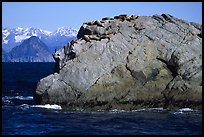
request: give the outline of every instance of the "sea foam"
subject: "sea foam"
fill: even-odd
[[[33,105],[30,107],[36,107],[50,109],[57,109],[61,110],[63,108],[61,106],[54,104],[55,105],[46,104],[44,105]]]
[[[181,109],[178,110],[182,112],[189,111],[193,111],[193,109],[187,108],[183,108]]]
[[[177,111],[172,113],[175,114],[188,114],[188,112],[192,112],[197,111],[189,108],[182,108]]]

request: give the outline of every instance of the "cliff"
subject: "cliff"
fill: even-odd
[[[51,104],[60,104],[63,108],[70,109],[96,110],[97,109],[123,109],[130,110],[139,108],[152,107],[177,108],[188,107],[201,109],[202,105],[202,25],[176,18],[168,14],[145,16],[138,16],[134,15],[130,16],[124,15],[120,15],[113,18],[106,17],[99,21],[86,22],[81,27],[78,33],[77,40],[73,40],[61,49],[52,55],[56,62],[56,73],[50,75],[40,80],[37,86],[36,93],[34,97],[37,103],[42,104],[50,103]]]

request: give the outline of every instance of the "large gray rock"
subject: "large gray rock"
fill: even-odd
[[[101,21],[96,21],[84,23],[79,30],[76,41],[70,43],[52,55],[56,61],[56,73],[41,79],[37,86],[35,99],[39,104],[52,103],[59,104],[68,109],[88,109],[92,110],[99,109],[128,109],[126,110],[148,107],[163,107],[167,108],[182,107],[188,107],[201,109],[202,103],[202,25],[182,20],[174,17],[168,14],[145,16],[131,16],[123,15],[112,18],[105,18]]]

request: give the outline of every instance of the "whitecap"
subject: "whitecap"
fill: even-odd
[[[161,108],[142,108],[144,109],[140,109],[132,110],[132,112],[136,112],[145,111],[163,111],[165,109]]]
[[[116,113],[124,112],[128,112],[128,111],[120,109],[111,109],[113,110],[109,110],[109,112]]]
[[[174,115],[179,114],[183,114],[183,112],[173,112],[173,114],[176,114]]]
[[[13,104],[13,102],[9,100],[2,98],[2,103],[7,104],[5,105],[12,104]]]
[[[61,106],[54,104],[55,105],[46,104],[44,105],[33,105],[30,107],[36,107],[50,109],[57,109],[61,110],[63,108]]]
[[[2,97],[3,102],[5,100],[13,99],[14,97],[9,96],[6,96]]]
[[[33,96],[6,96],[1,99],[5,99],[8,100],[13,99],[26,100],[33,100]]]
[[[147,110],[165,110],[162,108],[147,108]]]
[[[181,109],[178,110],[182,112],[189,111],[193,111],[193,109],[187,108],[183,108]]]
[[[24,104],[20,105],[20,108],[24,110],[28,109],[29,107],[29,105],[27,104]]]
[[[148,109],[135,109],[137,110],[132,110],[132,112],[136,112],[145,111]]]
[[[187,114],[195,112],[197,112],[197,110],[195,110],[188,108],[180,108],[182,109],[178,109],[175,113],[174,111],[173,114]]]
[[[26,97],[22,96],[17,96],[16,99],[25,100],[33,100],[33,96],[24,96]]]

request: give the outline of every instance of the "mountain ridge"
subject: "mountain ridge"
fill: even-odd
[[[37,36],[49,47],[50,51],[54,52],[54,49],[58,49],[62,47],[65,44],[73,39],[75,39],[77,34],[77,30],[73,28],[66,26],[62,27],[57,28],[54,32],[53,30],[53,32],[38,28],[31,27],[27,28],[23,28],[19,27],[16,28],[2,27],[2,48],[6,51],[8,52],[12,50],[12,48],[16,47],[16,46],[21,44],[23,41],[24,40],[29,38],[32,36]],[[58,42],[61,41],[61,43]]]
[[[7,53],[6,54],[4,50],[4,56],[2,53],[2,62],[52,62],[54,61],[50,52],[46,44],[39,39],[39,38],[35,36],[31,36],[31,37],[25,40],[19,45],[13,48],[10,52]]]

